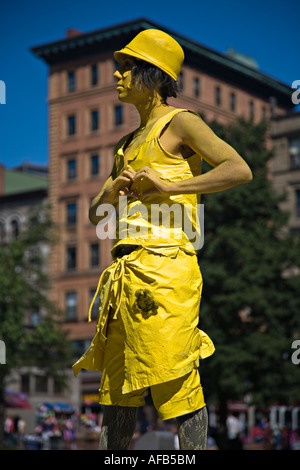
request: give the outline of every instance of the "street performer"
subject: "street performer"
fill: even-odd
[[[113,260],[110,266],[102,273],[97,290],[99,294],[99,311],[96,333],[89,349],[72,367],[76,376],[82,368],[102,371],[99,402],[104,406],[103,424],[100,437],[100,450],[127,450],[136,425],[136,409],[144,404],[144,393],[150,388],[154,405],[162,420],[177,418],[180,449],[187,450],[205,449],[207,432],[207,412],[199,374],[199,360],[211,355],[214,351],[214,345],[208,336],[197,328],[202,287],[202,278],[197,259],[197,246],[191,238],[199,232],[197,209],[200,195],[224,190],[251,181],[253,175],[247,164],[232,147],[217,137],[195,112],[170,106],[166,99],[177,94],[177,80],[184,58],[183,50],[175,39],[161,30],[148,29],[139,33],[128,45],[113,55],[120,65],[114,74],[120,101],[134,105],[140,116],[140,126],[117,144],[112,172],[100,192],[91,203],[89,216],[92,223],[98,225],[103,219],[101,207],[109,205],[114,208],[117,222],[115,242],[112,252]],[[206,160],[213,168],[205,174],[201,174],[201,159]],[[157,217],[157,207],[162,208],[170,217]]]

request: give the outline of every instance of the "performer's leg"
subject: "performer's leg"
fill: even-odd
[[[102,450],[127,450],[135,430],[136,422],[136,415],[137,407],[109,406],[104,406],[103,422],[100,436],[99,449]]]
[[[206,406],[205,406],[199,410],[176,418],[178,427],[178,431],[179,445],[181,450],[206,450],[208,417]]]

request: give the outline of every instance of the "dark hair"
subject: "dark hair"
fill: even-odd
[[[134,65],[131,71],[133,81],[139,85],[143,88],[147,88],[152,91],[156,88],[158,88],[164,102],[166,102],[168,97],[176,97],[178,92],[178,85],[176,81],[170,76],[154,65],[139,59],[134,58]]]

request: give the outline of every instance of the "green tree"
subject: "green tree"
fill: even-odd
[[[4,341],[6,348],[6,365],[0,364],[0,446],[3,440],[4,400],[4,391],[8,384],[12,370],[24,366],[33,366],[42,368],[46,375],[56,378],[65,384],[63,370],[71,364],[71,349],[65,333],[61,330],[61,315],[48,297],[49,281],[45,266],[47,262],[47,248],[55,241],[56,229],[49,216],[48,206],[42,205],[30,210],[26,225],[21,231],[18,237],[9,243],[0,245],[0,339]],[[34,328],[30,319],[31,313],[40,312],[40,320]]]
[[[241,118],[232,124],[225,126],[215,123],[210,125],[218,135],[235,148],[251,167],[254,179],[250,184],[237,187],[227,191],[203,196],[205,219],[205,236],[204,245],[199,255],[199,262],[204,281],[203,297],[200,314],[200,325],[212,338],[216,347],[216,353],[202,364],[207,387],[208,401],[215,402],[219,409],[221,425],[225,425],[227,400],[242,400],[246,395],[253,405],[266,407],[275,402],[288,405],[300,400],[300,367],[291,362],[292,342],[300,337],[300,277],[299,273],[300,253],[299,236],[288,232],[286,228],[288,215],[278,208],[282,197],[275,193],[268,171],[268,164],[272,155],[265,145],[267,128],[265,123],[256,124]]]

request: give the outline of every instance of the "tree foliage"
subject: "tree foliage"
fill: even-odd
[[[203,199],[205,210],[205,241],[199,256],[199,262],[204,281],[203,297],[200,314],[200,324],[212,338],[217,349],[212,358],[203,362],[204,375],[208,385],[208,398],[224,410],[227,400],[242,400],[245,396],[251,404],[264,407],[277,403],[288,405],[300,400],[300,367],[291,362],[292,342],[300,337],[300,277],[299,273],[300,253],[299,235],[290,233],[287,229],[288,214],[280,210],[279,206],[282,196],[275,193],[269,173],[268,167],[272,152],[266,148],[266,125],[240,119],[227,127],[216,123],[210,125],[218,135],[232,146],[246,160],[253,172],[253,181],[249,184],[236,187],[224,192],[206,195]]]
[[[4,341],[6,348],[6,365],[0,365],[0,412],[0,427],[3,431],[4,390],[7,385],[12,370],[24,366],[41,368],[47,376],[57,377],[61,381],[64,369],[70,366],[72,354],[69,341],[61,328],[61,315],[55,306],[49,299],[48,293],[50,286],[47,271],[47,256],[50,244],[54,242],[56,237],[56,229],[49,216],[49,209],[46,204],[30,209],[26,224],[17,238],[6,244],[0,245],[0,339]],[[35,325],[31,320],[31,315],[39,312],[39,320]]]

